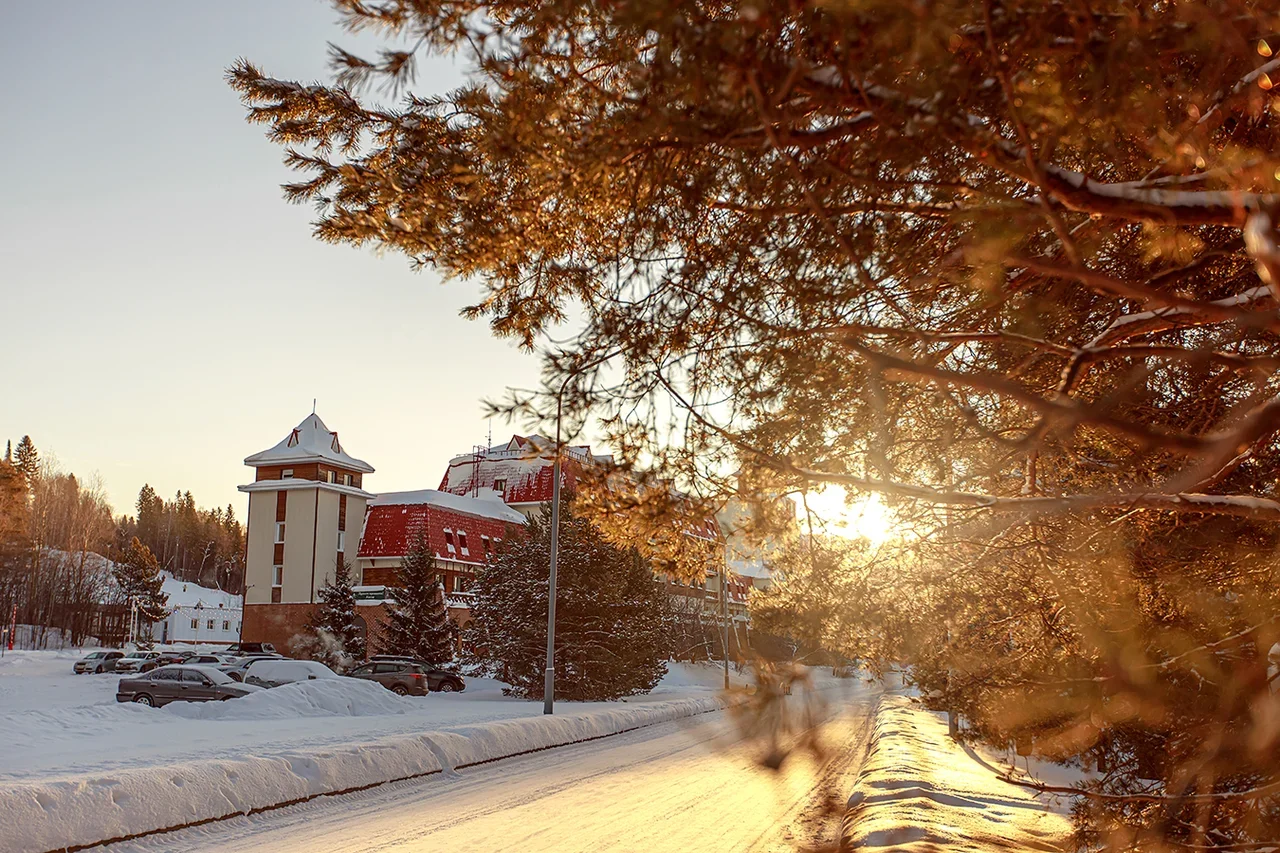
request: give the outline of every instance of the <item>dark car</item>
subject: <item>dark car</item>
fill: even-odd
[[[346,673],[350,677],[376,681],[401,696],[408,695],[424,696],[429,692],[429,683],[423,666],[406,660],[381,660],[368,662]]]
[[[229,646],[226,652],[238,656],[242,656],[254,654],[275,654],[276,650],[273,644],[268,642],[239,642]]]
[[[121,673],[148,672],[158,667],[161,653],[152,651],[137,651],[128,655],[116,662],[114,672]]]
[[[160,666],[180,664],[185,662],[196,654],[193,650],[179,650],[175,651],[162,652],[157,660]]]
[[[428,689],[432,691],[445,692],[463,692],[466,688],[465,682],[462,677],[455,672],[433,665],[425,661],[411,656],[393,655],[376,655],[370,658],[370,663],[391,662],[399,662],[412,664],[420,668],[428,683]]]
[[[124,652],[105,650],[90,653],[73,665],[74,674],[93,673],[98,674],[114,671],[116,662],[125,657]]]
[[[285,659],[282,655],[265,653],[246,656],[233,662],[218,667],[219,670],[238,682],[244,680],[245,674],[251,664],[257,660],[270,659]]]
[[[169,665],[135,677],[122,678],[117,689],[117,702],[129,702],[158,707],[173,701],[217,701],[239,698],[261,689],[250,685],[239,684],[213,667]]]

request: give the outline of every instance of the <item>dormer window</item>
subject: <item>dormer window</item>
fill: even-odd
[[[281,479],[292,479],[294,476],[294,470],[290,468],[282,469],[281,475]]]
[[[465,531],[460,530],[457,532],[458,544],[462,555],[469,555],[468,545]]]
[[[348,473],[343,475],[343,485],[348,486],[352,486],[353,482],[353,479],[351,474]]]
[[[493,490],[505,493],[507,484],[507,478],[499,478],[494,480]]]
[[[325,472],[325,478],[327,483],[333,484],[337,482],[337,476],[336,472],[331,470]]]
[[[446,529],[444,533],[447,551],[451,555],[455,555],[456,551],[453,532]]]

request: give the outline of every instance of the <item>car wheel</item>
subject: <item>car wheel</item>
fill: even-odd
[[[100,664],[95,670],[95,674],[103,674],[104,671],[102,666]]]
[[[446,681],[441,684],[440,688],[440,692],[450,693],[452,692],[456,692],[457,690],[456,686],[451,682]]]
[[[154,707],[154,700],[148,694],[139,694],[134,697],[133,701],[134,703],[149,707]]]
[[[395,685],[392,689],[394,693],[400,696],[406,696],[408,692],[407,688],[402,685]]]

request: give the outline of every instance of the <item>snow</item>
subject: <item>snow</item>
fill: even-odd
[[[374,470],[368,463],[350,456],[342,450],[337,433],[329,430],[317,415],[313,413],[306,418],[288,435],[273,447],[245,458],[244,465],[259,466],[322,460],[331,462],[340,467],[371,474]]]
[[[759,766],[757,744],[742,741],[732,721],[719,712],[654,725],[609,737],[332,797],[322,797],[270,811],[129,841],[103,849],[101,853],[298,853],[302,851],[379,851],[383,853],[424,853],[428,851],[466,851],[470,853],[599,853],[603,851],[774,851],[778,853],[823,849],[838,830],[838,817],[822,811],[828,783],[846,791],[864,756],[870,691],[853,693],[824,730],[830,747],[824,761],[789,761],[779,774]]]
[[[201,606],[205,609],[223,609],[240,610],[242,605],[241,596],[215,589],[203,587],[193,582],[179,580],[166,570],[161,570],[163,578],[162,590],[168,597],[167,606],[171,608]]]
[[[949,738],[945,715],[922,709],[906,696],[884,696],[874,724],[870,753],[849,800],[845,842],[857,850],[890,850],[912,853],[945,850],[949,853],[984,853],[1014,849],[1058,849],[1072,831],[1065,801],[1037,797],[1031,790],[1000,780],[1001,759],[987,751],[964,747]]]
[[[235,814],[328,793],[460,768],[557,745],[600,737],[721,708],[717,667],[673,664],[673,676],[650,696],[614,703],[559,703],[556,716],[543,717],[541,704],[502,697],[500,682],[472,679],[465,694],[400,697],[371,682],[345,678],[319,679],[262,691],[229,702],[202,704],[172,703],[161,710],[114,702],[115,677],[66,676],[75,654],[30,652],[7,659],[0,669],[0,683],[44,700],[0,713],[0,780],[0,849],[19,853],[79,845]]]
[[[371,507],[391,505],[431,505],[457,512],[522,525],[528,521],[524,515],[508,506],[495,496],[482,499],[430,489],[380,494],[369,503]]]

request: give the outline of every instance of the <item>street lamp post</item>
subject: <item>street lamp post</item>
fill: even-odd
[[[621,351],[614,351],[571,370],[562,383],[557,394],[555,453],[553,464],[552,526],[549,565],[548,627],[544,679],[544,715],[554,714],[554,648],[557,588],[557,573],[561,480],[562,429],[563,395],[570,381],[584,371],[600,365]]]
[[[559,529],[561,486],[561,421],[564,389],[576,373],[570,374],[561,385],[557,397],[556,434],[553,467],[553,483],[549,580],[548,622],[546,656],[544,678],[544,715],[552,715],[554,711],[554,650],[557,584],[558,539]]]

